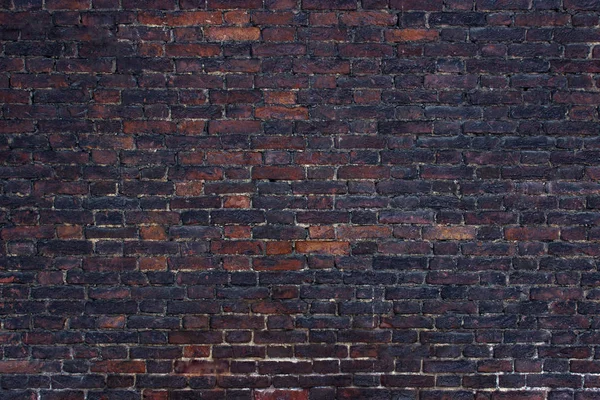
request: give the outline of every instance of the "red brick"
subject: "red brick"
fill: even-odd
[[[83,229],[81,226],[71,225],[67,225],[63,226],[57,226],[56,228],[57,238],[79,239],[83,239]]]
[[[536,240],[548,241],[549,240],[558,240],[559,236],[559,228],[547,227],[541,227],[513,227],[504,229],[504,234],[507,240],[517,240],[521,241]]]
[[[211,251],[212,251],[218,254],[236,254],[255,255],[262,254],[264,250],[264,246],[263,242],[255,241],[212,241],[211,244]]]
[[[291,105],[296,104],[296,93],[292,92],[272,91],[263,91],[263,95],[265,100],[265,103],[270,104],[280,104]]]
[[[283,180],[302,180],[305,176],[305,170],[301,167],[258,166],[252,169],[252,178],[255,179]]]
[[[349,250],[349,242],[337,241],[296,241],[295,246],[296,252],[303,253],[323,254],[336,255],[341,255],[348,254]]]
[[[550,301],[563,300],[577,300],[583,298],[583,290],[579,288],[546,287],[542,287],[538,288],[532,288],[530,292],[530,297],[534,300]]]
[[[304,55],[306,52],[306,46],[301,44],[292,43],[288,44],[259,44],[253,45],[253,54],[256,56],[262,56],[264,57],[275,56],[283,54],[290,55]]]
[[[430,240],[465,240],[474,239],[476,235],[476,231],[474,227],[460,226],[439,226],[435,227],[423,227],[423,238]]]
[[[2,239],[6,240],[25,239],[31,238],[36,239],[53,238],[55,234],[53,226],[46,225],[42,226],[21,226],[9,228],[3,228],[1,231],[1,235]]]
[[[43,371],[44,364],[39,361],[20,361],[14,360],[12,361],[0,361],[0,373],[5,374],[37,374]]]
[[[32,121],[5,120],[1,120],[0,123],[0,134],[21,133],[26,133],[34,131],[34,126]]]
[[[84,10],[90,8],[90,0],[46,0],[46,8],[50,10]]]
[[[304,120],[308,119],[308,109],[305,107],[295,107],[291,108],[280,106],[270,106],[266,107],[258,107],[255,112],[256,118],[268,120],[270,119],[291,120]]]
[[[209,9],[234,9],[238,8],[245,9],[253,9],[262,8],[262,0],[207,0],[207,5]]]
[[[144,361],[99,361],[92,364],[91,369],[90,367],[91,372],[116,373],[124,374],[131,373],[146,373],[146,365]]]
[[[208,40],[213,41],[254,41],[260,39],[260,29],[256,27],[210,27],[205,30],[205,35]]]
[[[195,360],[191,361],[175,361],[174,368],[174,372],[183,374],[206,375],[212,375],[226,373],[229,369],[229,365],[227,361],[208,361]]]
[[[309,394],[308,390],[290,389],[268,389],[264,390],[254,390],[254,400],[309,400]]]
[[[492,400],[543,400],[546,398],[543,392],[522,391],[507,391],[505,392],[494,392],[492,395]]]
[[[202,358],[209,357],[211,348],[210,346],[185,346],[183,349],[183,353],[184,357],[195,358]]]
[[[256,258],[253,262],[253,266],[254,270],[261,271],[290,271],[299,270],[304,268],[304,263],[302,259],[294,258],[288,258],[290,259],[282,258]],[[291,245],[289,249],[291,250]]]
[[[338,179],[385,179],[389,177],[390,172],[390,168],[383,166],[343,166],[338,169]]]
[[[437,30],[419,29],[399,29],[397,30],[389,30],[385,31],[385,37],[386,41],[391,42],[416,42],[423,41],[427,42],[436,41],[439,35]]]
[[[391,236],[392,230],[390,227],[375,225],[369,226],[338,226],[336,229],[337,233],[337,237],[341,239],[354,239],[377,238],[386,238]]]
[[[250,23],[250,17],[249,13],[245,10],[235,10],[231,11],[228,11],[223,14],[224,19],[227,24],[231,24],[242,25]]]
[[[212,57],[220,55],[221,49],[219,45],[213,44],[167,44],[166,47],[166,55],[172,57]]]
[[[175,133],[176,126],[173,122],[165,121],[125,121],[123,124],[123,129],[124,133],[132,134],[149,133],[157,133],[161,134],[168,133]]]
[[[390,8],[395,9],[400,9],[404,11],[442,11],[443,1],[441,0],[390,0]]]
[[[144,240],[167,240],[167,235],[163,226],[145,226],[140,228],[140,237]]]
[[[340,21],[344,24],[350,26],[367,26],[371,25],[382,26],[394,26],[397,21],[397,16],[393,13],[374,11],[359,11],[355,12],[347,12],[341,14]]]
[[[212,134],[235,133],[242,134],[259,133],[261,128],[261,123],[258,121],[245,121],[225,120],[220,121],[209,121],[209,133]]]
[[[273,242],[269,241],[270,242],[266,242],[266,255],[279,255],[288,254],[292,253],[292,242],[286,241],[277,242]]]
[[[309,235],[311,239],[335,239],[335,228],[330,226],[312,226],[310,227],[309,228]]]
[[[138,14],[138,22],[144,25],[164,25],[176,27],[181,26],[214,25],[219,25],[222,21],[222,16],[220,12],[192,11],[169,13],[151,11],[149,12],[143,11]]]
[[[229,196],[225,197],[223,203],[223,207],[228,208],[237,208],[246,209],[251,208],[251,201],[250,197],[239,195],[241,196]]]

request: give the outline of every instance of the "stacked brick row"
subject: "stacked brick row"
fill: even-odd
[[[600,398],[600,257],[600,0],[0,0],[0,399],[55,400],[320,399],[587,400]]]

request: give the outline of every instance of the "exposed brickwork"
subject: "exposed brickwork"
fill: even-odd
[[[600,0],[0,0],[0,400],[180,400],[203,399],[293,400],[341,399],[436,400],[584,400],[600,398],[600,274],[598,270],[600,255]]]

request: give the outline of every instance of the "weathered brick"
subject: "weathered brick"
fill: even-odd
[[[385,37],[386,41],[391,42],[410,42],[433,41],[437,40],[439,34],[437,30],[417,29],[401,29],[397,30],[389,30],[385,31]]]
[[[305,172],[303,168],[299,167],[291,166],[287,167],[271,166],[258,166],[253,168],[252,173],[252,178],[255,179],[285,180],[301,180],[305,177]]]
[[[209,9],[231,9],[242,8],[249,9],[258,8],[262,8],[262,2],[259,0],[207,0],[207,5]]]
[[[36,361],[25,361],[15,360],[13,361],[4,361],[0,362],[0,370],[4,374],[36,374],[42,371],[44,366],[42,362]]]
[[[316,0],[303,0],[302,5],[303,9],[312,10],[329,10],[333,9],[344,10],[352,10],[357,8],[357,2],[353,0],[333,0],[329,3],[325,4]]]
[[[600,207],[597,73],[600,69],[599,1],[545,0],[164,0],[0,0],[2,33],[0,151],[0,289],[2,398],[78,399],[309,398],[422,399],[587,399],[596,396],[597,301]]]
[[[166,55],[173,57],[207,57],[216,56],[220,54],[221,50],[219,46],[214,44],[171,44],[166,46]]]
[[[452,226],[441,226],[439,227],[427,227],[423,228],[423,238],[431,240],[465,240],[474,239],[476,234],[476,230],[472,227]]]
[[[545,241],[558,240],[559,234],[559,228],[545,227],[512,227],[504,229],[504,234],[507,240],[541,240]]]
[[[373,225],[366,225],[364,226],[339,226],[336,230],[338,238],[343,239],[354,239],[377,238],[385,238],[389,237],[391,233],[391,229],[389,227]]]
[[[296,107],[270,106],[265,107],[261,107],[257,108],[255,113],[257,118],[262,119],[268,120],[272,119],[289,120],[304,120],[308,119],[308,109],[304,107]]]
[[[254,41],[260,39],[260,29],[255,27],[210,27],[205,30],[205,37],[212,41]]]
[[[349,26],[362,26],[366,25],[391,26],[395,25],[398,17],[392,13],[381,11],[357,11],[355,12],[346,12],[341,14],[340,18],[340,22]]]
[[[434,11],[441,10],[443,5],[441,0],[426,0],[422,1],[412,0],[390,0],[390,8],[400,9],[404,11],[420,10],[421,11]]]
[[[265,390],[256,390],[254,396],[254,400],[309,400],[309,394],[308,390],[292,389],[289,390],[285,389],[267,389]]]
[[[295,244],[296,251],[300,253],[327,254],[341,255],[349,253],[349,242],[323,241],[297,241]]]

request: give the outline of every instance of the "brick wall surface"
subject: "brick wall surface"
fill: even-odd
[[[600,0],[0,0],[0,400],[190,400],[195,399],[600,400],[600,122]]]

